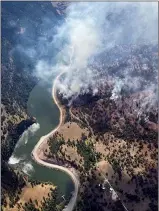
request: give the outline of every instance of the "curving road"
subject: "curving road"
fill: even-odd
[[[71,199],[69,203],[63,210],[64,211],[71,211],[73,210],[76,203],[78,192],[79,185],[79,181],[77,177],[68,169],[62,166],[57,165],[49,163],[45,161],[40,159],[38,155],[38,150],[41,148],[42,142],[46,141],[49,137],[53,135],[60,127],[63,122],[63,115],[62,110],[58,102],[56,94],[56,84],[58,80],[60,77],[64,72],[62,72],[55,78],[53,87],[52,91],[52,95],[55,103],[59,109],[60,111],[60,118],[58,126],[52,131],[46,135],[41,137],[39,141],[35,146],[32,152],[32,157],[38,164],[51,168],[57,169],[62,171],[68,174],[71,178],[74,184],[74,192]]]

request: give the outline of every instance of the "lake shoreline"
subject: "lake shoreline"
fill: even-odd
[[[68,168],[55,164],[54,164],[47,162],[47,160],[44,161],[44,160],[40,158],[40,153],[43,147],[42,143],[43,143],[58,130],[63,123],[64,122],[64,118],[63,111],[62,107],[61,107],[56,95],[56,83],[60,77],[64,72],[62,72],[55,78],[52,90],[52,96],[54,100],[54,101],[58,108],[60,112],[59,124],[58,124],[56,128],[46,135],[41,137],[40,139],[35,146],[31,154],[33,160],[37,163],[43,166],[44,166],[62,171],[68,174],[71,178],[74,184],[74,192],[69,203],[63,210],[64,211],[69,211],[73,210],[74,207],[76,202],[78,193],[79,181],[76,175]]]

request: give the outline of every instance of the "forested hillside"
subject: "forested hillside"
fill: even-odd
[[[2,145],[1,149],[2,167],[2,206],[5,201],[5,197],[9,195],[13,195],[26,184],[25,183],[20,173],[15,172],[7,163],[21,134],[22,134],[25,129],[36,121],[27,113],[27,103],[29,94],[38,81],[36,75],[33,73],[38,57],[32,58],[30,54],[25,52],[25,49],[29,48],[30,46],[35,48],[35,51],[38,51],[38,37],[42,35],[42,27],[44,27],[43,20],[47,10],[47,15],[53,15],[53,8],[50,2],[44,4],[36,2],[2,2],[2,48],[1,68],[2,87],[1,110],[1,135]],[[43,56],[43,52],[41,52],[38,56]],[[34,12],[36,7],[36,13]]]

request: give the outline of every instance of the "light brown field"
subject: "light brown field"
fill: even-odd
[[[37,185],[32,188],[32,187],[29,183],[27,186],[23,188],[21,193],[19,197],[20,197],[20,198],[16,204],[15,204],[14,208],[9,208],[9,206],[8,206],[3,210],[6,211],[23,211],[23,209],[21,208],[19,209],[17,205],[18,204],[22,203],[22,207],[23,206],[25,202],[29,202],[30,198],[33,202],[36,200],[37,200],[39,205],[40,205],[43,200],[43,197],[47,198],[49,193],[50,193],[50,188],[56,188],[49,184],[45,184],[44,183],[43,188],[41,184]],[[36,206],[38,208],[40,208],[40,206]]]
[[[65,141],[67,144],[68,139],[70,139],[70,141],[75,140],[80,140],[83,132],[86,135],[88,135],[88,131],[85,129],[81,129],[77,123],[73,122],[68,122],[62,125],[61,125],[58,131],[59,134],[62,134]],[[47,143],[47,141],[44,141],[38,149],[38,153],[40,158],[42,159],[46,159],[45,153],[48,154],[45,152],[49,152],[49,147]],[[66,153],[66,155],[70,155],[71,158],[77,160],[78,162],[81,158],[77,153],[72,147],[66,147],[64,144],[63,149]],[[66,148],[66,152],[65,150]]]
[[[67,141],[69,140],[67,139],[73,140],[74,138],[74,140],[82,138],[81,137],[83,132],[86,135],[88,135],[88,130],[84,129],[81,129],[77,123],[73,122],[67,122],[67,123],[61,126],[58,131],[59,133],[63,134],[63,136],[66,142]]]

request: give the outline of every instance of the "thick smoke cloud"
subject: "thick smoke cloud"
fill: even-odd
[[[67,76],[63,82],[59,84],[59,88],[65,97],[68,97],[82,93],[88,92],[90,86],[96,91],[98,89],[96,80],[98,73],[95,67],[95,62],[94,58],[103,53],[108,52],[116,46],[121,45],[134,45],[149,44],[153,45],[157,44],[157,39],[158,23],[157,19],[158,13],[156,3],[114,3],[105,2],[103,3],[82,3],[72,4],[67,10],[66,21],[58,28],[58,32],[54,39],[57,40],[61,43],[65,40],[66,44],[62,46],[62,50],[60,53],[60,58],[56,67],[60,71],[67,70]],[[114,86],[111,99],[116,99],[119,95],[123,87],[127,87],[134,90],[139,90],[143,80],[142,76],[133,76],[133,82],[130,74],[135,66],[132,59],[128,68],[123,69],[123,75],[122,79],[118,77],[118,73],[113,76]],[[147,68],[146,60],[143,64],[143,68]],[[150,86],[154,91],[156,84]],[[145,87],[150,87],[148,82]],[[65,61],[66,65],[60,61]],[[94,68],[89,68],[91,64]],[[156,79],[157,77],[157,67],[156,69]],[[108,70],[104,69],[102,70],[106,72]],[[116,61],[115,55],[113,60]]]
[[[57,68],[58,66],[59,71],[67,70],[68,72],[66,79],[59,86],[60,89],[66,97],[70,97],[71,95],[78,94],[82,91],[87,92],[90,86],[96,89],[96,81],[93,81],[97,73],[95,69],[90,69],[89,64],[93,61],[93,57],[103,52],[109,51],[117,45],[131,44],[153,43],[151,42],[157,43],[157,4],[147,3],[103,3],[79,3],[73,4],[68,8],[66,21],[63,25],[59,27],[58,32],[55,39],[63,41],[63,40],[67,40],[67,44],[62,49],[60,58],[64,58],[68,65],[60,64],[59,60]],[[119,93],[121,88],[126,82],[129,86],[138,87],[142,78],[136,77],[132,84],[128,70],[125,70],[125,76],[124,80],[116,80],[114,89]],[[113,91],[112,98],[114,93]]]
[[[51,80],[52,75],[66,71],[67,75],[63,81],[58,83],[58,87],[63,96],[67,98],[73,96],[83,93],[87,93],[91,88],[95,95],[98,91],[98,86],[106,81],[100,76],[99,70],[102,71],[113,80],[114,86],[111,98],[115,100],[119,97],[123,87],[134,91],[150,89],[155,93],[157,77],[157,68],[156,64],[152,64],[154,77],[151,81],[149,80],[145,81],[143,86],[143,79],[142,75],[134,74],[134,68],[137,63],[134,58],[128,58],[129,66],[120,71],[120,75],[118,72],[114,73],[108,71],[108,66],[113,66],[116,62],[116,68],[120,67],[120,62],[128,56],[132,52],[129,48],[123,51],[121,46],[139,46],[143,44],[152,45],[157,45],[158,33],[158,10],[157,3],[132,2],[93,2],[89,3],[85,2],[80,2],[76,3],[70,3],[65,12],[64,21],[61,21],[59,25],[55,25],[55,17],[46,15],[41,26],[41,34],[36,36],[36,47],[35,47],[33,40],[29,41],[28,33],[33,33],[30,28],[24,32],[22,40],[25,38],[25,40],[32,45],[19,46],[17,47],[33,60],[36,58],[36,63],[34,73],[35,76],[43,80]],[[121,54],[120,56],[113,53],[109,58],[106,54],[110,52],[117,46]],[[148,61],[143,56],[142,61],[142,69],[148,69]],[[99,58],[104,56],[104,61]]]

